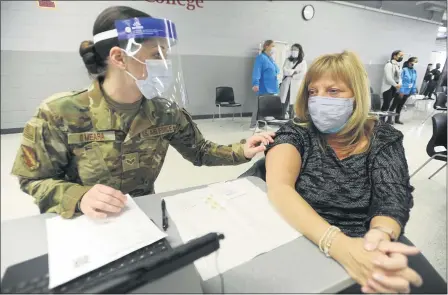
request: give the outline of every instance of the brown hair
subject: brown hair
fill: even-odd
[[[264,52],[268,46],[272,45],[274,42],[273,40],[266,40],[263,45],[263,49],[262,51]]]
[[[88,71],[91,76],[105,72],[107,67],[107,60],[111,48],[115,46],[119,46],[120,44],[117,37],[101,41],[95,44],[90,40],[82,41],[79,48],[79,53]],[[93,27],[93,35],[110,30],[115,29],[115,21],[117,20],[128,19],[136,17],[150,17],[150,15],[144,12],[125,6],[113,6],[107,8],[98,15]]]

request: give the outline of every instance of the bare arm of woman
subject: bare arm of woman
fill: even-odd
[[[302,162],[300,153],[292,144],[280,144],[270,149],[266,156],[266,178],[268,190],[268,197],[276,209],[291,226],[300,232],[314,243],[317,244],[328,228],[331,225],[326,221],[299,195],[295,189],[295,183],[299,176]]]
[[[318,245],[320,238],[324,235],[330,224],[321,217],[296,191],[295,184],[299,176],[302,162],[300,152],[292,144],[278,144],[268,151],[266,158],[266,178],[268,190],[268,198],[282,217],[293,227],[314,243]],[[340,232],[336,236],[330,250],[330,255],[343,266],[351,277],[362,286],[367,286],[367,282],[371,280],[372,275],[381,275],[388,271],[393,284],[381,290],[404,292],[409,290],[409,284],[420,285],[421,279],[416,272],[407,267],[407,261],[395,261],[396,259],[390,259],[380,251],[375,250],[370,252],[364,250],[362,238],[351,238]],[[410,250],[404,245],[394,243],[395,250],[405,252]],[[387,261],[390,267],[378,267],[373,261]],[[394,271],[399,270],[403,273],[393,275]],[[382,252],[390,252],[389,248]],[[371,291],[379,291],[375,287]]]

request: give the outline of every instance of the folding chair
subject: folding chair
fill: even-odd
[[[371,90],[371,109],[369,112],[369,114],[379,116],[380,120],[382,118],[394,117],[398,114],[394,113],[386,112],[381,111],[381,99],[380,95],[376,94],[373,93],[372,88],[370,88]]]
[[[445,113],[435,114],[432,118],[433,130],[433,134],[427,145],[426,152],[430,158],[421,166],[414,172],[409,176],[412,177],[432,160],[435,159],[446,163],[428,178],[430,179],[437,174],[441,170],[446,167],[447,155],[447,117]],[[440,148],[445,151],[437,151],[435,147],[442,147]]]
[[[242,117],[242,106],[240,103],[236,103],[235,101],[234,92],[232,87],[221,86],[216,88],[215,108],[216,107],[218,107],[218,110],[219,118],[221,118],[221,108],[224,107],[229,107],[233,108],[233,113],[232,120],[234,120],[235,110],[236,106],[241,108],[241,119]],[[215,110],[213,113],[213,117],[213,121],[215,117]]]
[[[442,92],[438,92],[440,93],[437,93],[436,99],[433,106],[434,109],[432,113],[421,123],[422,125],[431,117],[438,111],[446,112],[447,110],[447,105],[446,107],[447,101],[447,94]]]
[[[262,95],[257,98],[258,107],[257,122],[255,127],[254,132],[255,133],[259,126],[260,122],[264,123],[267,131],[268,125],[280,126],[289,121],[276,118],[282,118],[283,114],[283,106],[281,102],[280,96],[276,95]],[[265,117],[274,117],[274,120],[266,120]],[[265,120],[258,120],[259,117],[263,117]]]

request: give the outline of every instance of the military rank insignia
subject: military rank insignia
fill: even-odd
[[[33,171],[39,168],[40,164],[37,158],[37,156],[36,151],[32,148],[28,146],[24,145],[21,145],[23,162],[27,166],[29,170]]]
[[[135,152],[137,153],[132,153],[123,155],[122,165],[123,167],[123,172],[124,172],[137,169],[139,168],[139,153]]]

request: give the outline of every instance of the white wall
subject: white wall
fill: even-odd
[[[85,70],[77,53],[81,41],[92,38],[92,29],[95,18],[106,7],[114,5],[127,5],[147,12],[153,16],[169,18],[175,22],[178,30],[180,51],[183,54],[186,85],[192,103],[189,109],[194,115],[209,114],[213,111],[214,90],[216,86],[230,85],[234,87],[240,102],[246,102],[245,111],[251,111],[254,98],[250,90],[250,76],[253,59],[259,43],[266,39],[272,39],[302,44],[308,63],[321,54],[337,52],[347,49],[357,52],[365,64],[375,91],[379,91],[383,66],[393,50],[400,49],[419,58],[418,72],[421,80],[427,64],[430,60],[438,27],[437,25],[332,3],[315,1],[204,1],[203,8],[190,11],[181,6],[140,1],[56,1],[56,9],[39,9],[35,1],[1,1],[1,32],[2,76],[15,84],[23,80],[26,88],[2,85],[2,126],[21,127],[41,100],[55,92],[70,90],[66,87],[77,89],[88,82]],[[304,21],[301,16],[302,7],[312,3],[316,12],[312,21]]]
[[[190,11],[180,6],[139,1],[56,1],[57,5],[56,9],[46,9],[38,8],[35,1],[1,1],[1,50],[40,51],[77,51],[81,40],[92,38],[91,32],[95,18],[105,8],[112,5],[128,5],[147,12],[156,17],[166,17],[177,23],[183,54],[195,55],[249,56],[261,40],[269,38],[301,43],[311,59],[321,54],[348,49],[357,51],[366,62],[382,63],[393,47],[419,54],[421,59],[429,58],[430,50],[428,40],[433,44],[437,30],[436,25],[331,3],[312,1],[205,1],[204,8]],[[306,22],[301,19],[301,10],[307,4],[312,4],[317,12],[313,20]]]

